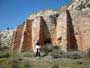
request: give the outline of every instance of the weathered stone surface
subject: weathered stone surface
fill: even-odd
[[[66,18],[67,16],[65,11],[61,14],[60,14],[57,20],[57,38],[58,46],[60,46],[62,50],[67,51],[66,48],[67,50],[67,45],[66,47],[67,43],[67,22]]]
[[[40,29],[41,27],[40,27],[41,26],[41,17],[38,17],[34,19],[34,21],[32,22],[32,45],[33,45],[33,51],[37,42],[40,44],[41,41],[42,41],[42,43],[43,43],[43,40],[44,39],[42,35],[44,34],[40,35],[41,32],[43,33],[43,31],[41,31],[41,29]],[[41,41],[39,39],[41,39]],[[42,38],[41,37],[42,37]],[[42,38],[43,38],[43,39]],[[42,45],[43,45],[43,44]]]
[[[13,36],[14,38],[13,37],[13,42],[11,48],[12,52],[14,49],[15,51],[19,51],[19,47],[20,47],[21,40],[23,29],[23,25],[21,25],[17,27],[16,31]]]
[[[18,27],[16,31],[15,36],[14,43],[12,47],[13,50],[18,50],[19,52],[24,51],[32,50],[34,51],[35,46],[37,42],[40,43],[41,47],[47,46],[46,45],[47,43],[51,44],[53,46],[60,46],[62,50],[66,51],[70,51],[77,50],[84,51],[88,49],[89,47],[90,49],[90,41],[89,43],[90,39],[90,0],[75,0],[71,5],[67,7],[66,5],[63,10],[61,9],[63,11],[51,11],[53,10],[40,11],[39,13],[33,14],[29,16],[27,21],[21,26]]]
[[[24,36],[22,44],[21,51],[30,51],[28,50],[32,49],[32,20],[27,20],[26,23],[24,34]]]
[[[57,14],[58,12],[57,11],[49,10],[43,10],[37,13],[34,13],[29,16],[28,19],[34,19],[38,17],[39,16],[44,16],[42,17],[46,18],[51,15]]]
[[[48,39],[51,38],[51,41],[54,47],[55,45],[57,45],[57,36],[56,33],[58,33],[56,31],[57,22],[56,20],[58,16],[57,14],[54,14],[54,15],[50,15],[51,16],[45,17],[44,19],[45,19],[45,21],[48,29],[47,29],[49,33],[48,33],[48,35],[46,34],[46,36],[45,37],[47,37],[47,36],[50,37]],[[47,33],[47,32],[46,32]]]
[[[15,38],[14,36],[13,41],[11,48],[12,51],[20,51],[18,52],[25,51],[30,51],[28,50],[32,49],[32,30],[31,26],[32,24],[32,20],[27,20],[25,23],[17,27],[17,29],[15,33],[14,34]]]
[[[39,42],[42,48],[43,47],[44,47],[47,42],[48,42],[53,45],[56,45],[57,38],[56,40],[57,36],[56,38],[56,20],[55,22],[54,18],[51,18],[55,16],[50,16],[49,18],[50,20],[46,23],[43,17],[41,16],[40,16],[36,18],[31,22],[29,20],[26,22],[25,23],[23,26],[20,26],[17,28],[15,37],[16,37],[14,41],[13,48],[13,50],[23,51],[34,50],[36,43]]]
[[[89,28],[90,24],[89,11],[70,11],[71,13],[73,24],[75,32],[74,31],[75,34],[78,46],[78,50],[83,51],[88,50],[86,49],[90,48],[90,44],[89,46],[90,42],[89,44],[90,36],[90,26]]]
[[[89,46],[90,42],[89,44],[90,36],[90,16],[89,18],[90,12],[90,0],[79,0],[74,2],[69,6],[68,10],[69,9],[72,20],[73,27],[74,29],[74,33],[76,38],[78,50],[83,51],[88,50],[86,49],[90,48],[90,44]]]
[[[8,30],[5,30],[0,32],[0,47],[11,47],[12,39],[14,30],[12,29]]]
[[[57,39],[56,34],[56,24],[54,23],[56,23],[52,18],[48,20],[52,20],[48,22],[44,21],[46,20],[41,16],[39,17],[38,17],[31,23],[33,23],[32,26],[32,36],[33,42],[33,46],[35,46],[37,42],[39,42],[41,46],[42,47],[43,47],[48,43],[53,44],[51,45],[56,45],[56,37]]]
[[[82,10],[81,11],[89,10],[90,8],[90,0],[72,0],[74,1],[69,7],[69,8],[71,11],[76,10],[80,10],[78,11]]]

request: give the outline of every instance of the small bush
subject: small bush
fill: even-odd
[[[84,52],[83,55],[84,59],[86,57],[90,57],[90,48],[88,49],[86,49],[88,50]]]
[[[53,51],[48,54],[54,58],[54,59],[59,58],[63,58],[64,54],[64,50],[63,52],[60,47],[57,46],[53,47]]]
[[[59,68],[59,64],[55,64],[50,68]]]
[[[41,48],[41,56],[45,56],[48,55],[49,52],[47,48],[43,47],[45,48]]]
[[[12,57],[16,57],[14,58],[19,57],[33,57],[33,52],[29,51],[25,52],[20,52],[22,53],[15,52],[11,52],[10,55]]]
[[[88,5],[86,6],[90,8],[90,4],[86,4]]]
[[[63,58],[63,56],[64,52],[59,50],[54,50],[54,51],[49,54],[55,59],[58,58]]]
[[[25,64],[23,63],[22,62],[19,66],[19,68],[27,68]]]
[[[68,52],[64,54],[65,59],[66,58],[73,59],[80,59],[82,57],[80,53],[81,52],[75,51],[73,52]]]
[[[58,58],[64,58],[75,59],[79,59],[83,56],[82,55],[79,51],[65,52],[60,49],[61,48],[55,47],[52,52],[49,53],[49,55],[55,59]]]
[[[8,58],[10,56],[9,53],[10,52],[4,51],[0,51],[0,58]]]
[[[75,62],[80,65],[83,64],[83,63],[84,62],[80,61]]]
[[[53,49],[56,50],[60,50],[62,49],[58,46],[54,46]]]
[[[13,58],[17,57],[17,53],[15,52],[10,52],[10,57],[14,57]]]
[[[90,57],[90,47],[87,51],[87,56]]]
[[[33,53],[29,51],[30,52],[22,52],[21,55],[23,57],[33,57]]]
[[[49,52],[53,52],[51,51],[53,50],[46,47],[42,48],[41,49],[41,56],[47,56]]]
[[[20,63],[18,59],[14,58],[14,59],[8,61],[8,63],[9,65],[10,63],[9,68],[26,68],[25,64],[24,63]],[[7,64],[6,66],[8,66]],[[10,65],[11,65],[11,66],[10,67]]]
[[[10,62],[12,62],[12,68],[19,68],[18,61],[15,59],[14,59]]]
[[[28,68],[32,68],[32,66],[30,62],[24,62],[25,67]]]

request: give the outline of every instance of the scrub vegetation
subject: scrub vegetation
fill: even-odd
[[[79,51],[69,52],[66,53],[62,51],[59,47],[54,47],[53,50],[46,49],[44,48],[46,50],[43,50],[43,55],[41,51],[41,57],[38,58],[37,59],[31,51],[19,53],[15,52],[16,53],[11,53],[7,50],[9,49],[4,49],[4,48],[0,50],[0,68],[90,68],[90,50],[88,50],[88,51],[84,53],[80,53]]]

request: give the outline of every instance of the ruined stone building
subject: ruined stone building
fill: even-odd
[[[62,50],[67,51],[77,50],[84,51],[90,48],[90,15],[89,10],[80,11],[71,7],[73,6],[71,5],[67,8],[63,8],[65,9],[61,11],[61,8],[60,11],[62,12],[54,11],[49,10],[45,11],[42,11],[36,14],[31,15],[22,25],[17,26],[17,28],[13,35],[13,37],[11,49],[13,51],[19,51],[19,52],[23,51],[27,51],[31,50],[33,51],[37,42],[42,46],[40,47],[45,47],[47,43],[49,43],[53,46],[60,46]]]

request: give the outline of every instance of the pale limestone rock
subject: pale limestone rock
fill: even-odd
[[[32,14],[27,18],[30,19],[34,19],[39,16],[47,17],[48,16],[53,15],[59,13],[57,11],[49,10],[43,10],[37,13]]]
[[[58,46],[60,46],[62,50],[67,51],[66,48],[67,50],[67,45],[66,47],[67,43],[67,25],[66,16],[66,12],[62,12],[64,13],[60,14],[57,20],[57,28],[56,26],[57,30],[56,33],[57,31],[57,38]]]
[[[12,40],[13,36],[13,31],[15,30],[5,30],[0,32],[1,38],[1,47],[6,46],[6,47],[10,47],[11,45]]]

